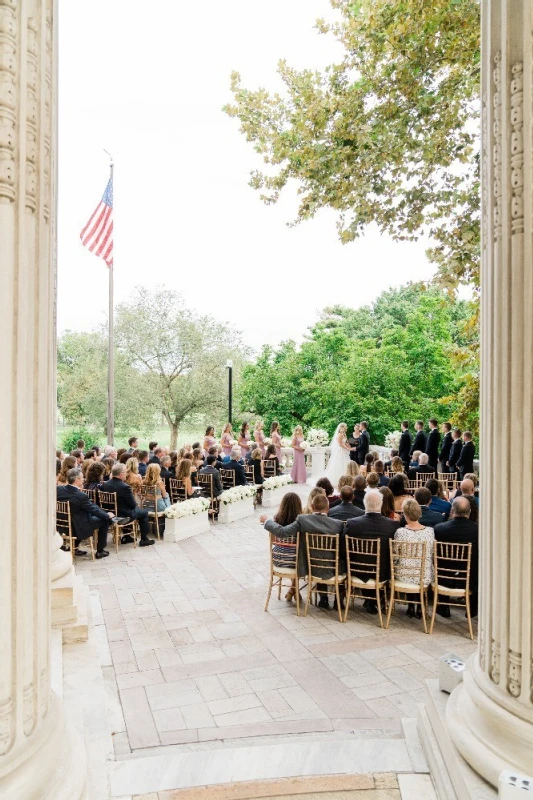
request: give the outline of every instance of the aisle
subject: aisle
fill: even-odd
[[[76,568],[91,592],[95,629],[109,705],[113,715],[113,742],[116,762],[110,765],[113,797],[147,794],[167,789],[236,780],[252,780],[298,774],[424,772],[426,768],[418,743],[414,718],[424,691],[424,680],[436,675],[438,657],[450,649],[464,657],[474,651],[460,613],[438,623],[432,637],[424,635],[419,621],[407,619],[401,611],[392,618],[390,631],[380,630],[376,618],[358,609],[342,626],[334,613],[312,608],[307,618],[295,616],[295,604],[273,598],[268,613],[263,612],[268,572],[267,535],[258,522],[259,509],[254,517],[227,526],[213,525],[210,532],[174,545],[163,541],[148,549],[124,547],[103,562],[78,561]]]

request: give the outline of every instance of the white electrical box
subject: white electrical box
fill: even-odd
[[[511,770],[505,770],[499,775],[498,790],[498,796],[499,800],[518,800],[523,797],[523,800],[527,800],[527,794],[530,793],[530,797],[533,797],[533,777],[520,774]]]
[[[460,657],[452,653],[448,653],[439,659],[439,690],[450,693],[455,689],[458,684],[462,682],[466,665],[465,661]]]

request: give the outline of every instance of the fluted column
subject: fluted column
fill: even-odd
[[[481,361],[481,471],[482,490],[480,533],[481,604],[479,648],[463,685],[453,693],[448,704],[447,717],[452,738],[470,765],[494,786],[502,769],[514,768],[530,775],[533,771],[533,247],[533,85],[533,4],[527,0],[482,0],[482,244]]]
[[[0,796],[12,800],[81,798],[85,783],[85,759],[81,744],[67,726],[60,702],[50,689],[50,552],[54,526],[55,374],[55,153],[56,131],[55,96],[55,9],[53,0],[0,0],[0,376],[0,416],[7,467],[0,482],[0,506],[2,513],[0,583]]]

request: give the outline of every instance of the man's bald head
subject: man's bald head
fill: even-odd
[[[461,491],[464,496],[469,495],[474,495],[474,489],[475,491],[474,483],[469,479],[465,479],[461,482],[460,487]]]
[[[469,501],[465,496],[454,499],[452,506],[452,516],[458,518],[469,518],[471,511],[471,506]]]

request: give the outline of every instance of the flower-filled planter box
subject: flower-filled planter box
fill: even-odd
[[[266,479],[262,485],[263,490],[262,497],[262,504],[264,508],[270,508],[279,506],[283,497],[292,481],[289,475],[282,475]]]
[[[254,486],[238,486],[224,491],[219,497],[219,512],[218,521],[222,523],[230,523],[248,517],[254,513],[254,497],[256,490]]]
[[[177,542],[210,530],[209,516],[208,511],[211,502],[204,497],[173,504],[166,510],[165,535],[165,541],[172,542]]]

